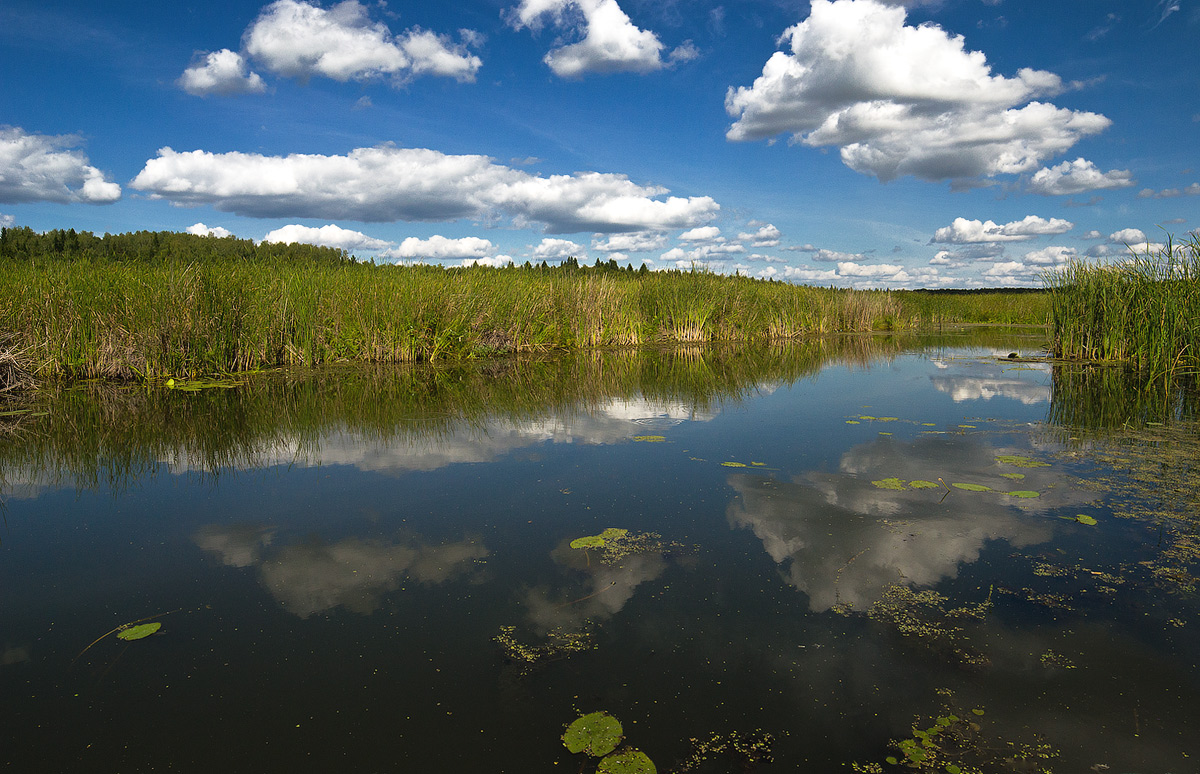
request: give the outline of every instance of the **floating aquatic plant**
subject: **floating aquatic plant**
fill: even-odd
[[[582,715],[568,726],[562,737],[563,743],[571,753],[582,753],[595,757],[603,757],[615,750],[624,737],[622,724],[614,717],[603,710]]]
[[[744,463],[731,461],[721,462],[722,466],[728,467],[743,468],[748,466]]]
[[[581,537],[571,541],[570,547],[575,549],[602,548],[616,540],[623,537],[628,534],[628,530],[620,528],[607,528],[601,533],[597,535]]]
[[[162,625],[160,621],[151,623],[142,624],[124,629],[118,632],[117,637],[122,640],[131,641],[142,639],[152,635],[159,631]]]
[[[875,480],[871,482],[874,486],[881,489],[896,490],[902,490],[906,489],[905,482],[898,478],[892,477],[879,480]]]
[[[961,490],[977,492],[986,492],[995,491],[990,487],[984,485],[972,483],[952,483],[952,486]]]
[[[1018,741],[994,739],[985,734],[981,720],[985,713],[982,708],[973,708],[970,712],[949,707],[950,690],[938,691],[948,699],[944,712],[926,723],[920,722],[920,718],[911,726],[911,736],[890,742],[897,754],[885,757],[885,763],[923,774],[976,774],[994,771],[1018,771],[1033,774],[1052,774],[1048,763],[1058,756],[1058,751],[1039,740],[1031,744]],[[882,774],[884,767],[876,762],[864,763],[851,764],[852,771],[864,774]]]
[[[665,437],[658,435],[642,435],[640,436],[634,436],[632,440],[636,442],[643,442],[652,443],[665,442]]]
[[[585,622],[583,630],[571,631],[561,627],[551,630],[543,643],[534,645],[521,642],[515,637],[516,626],[501,626],[499,634],[492,639],[501,646],[508,659],[528,667],[544,662],[565,658],[570,655],[594,648],[594,640],[589,621]]]
[[[601,760],[597,770],[597,774],[657,774],[657,769],[651,760],[643,753],[635,749],[628,749],[608,756]]]
[[[1032,490],[1020,490],[1016,491],[1012,491],[1007,493],[1009,496],[1028,499],[1040,497],[1040,493]]]
[[[939,488],[939,484],[931,481],[923,480],[914,480],[909,482],[909,487],[916,489],[935,489]]]
[[[602,552],[601,561],[606,564],[614,564],[629,555],[637,553],[660,553],[674,549],[682,549],[683,545],[673,542],[663,541],[661,535],[654,533],[630,533],[628,529],[616,528],[607,528],[600,534],[578,538],[569,542],[572,549],[598,549]]]

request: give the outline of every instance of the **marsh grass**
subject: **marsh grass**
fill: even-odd
[[[57,259],[7,262],[0,274],[0,328],[39,377],[142,379],[241,372],[277,366],[352,361],[390,363],[463,359],[499,353],[639,345],[667,342],[768,341],[819,333],[907,327],[901,306],[888,292],[835,291],[699,273],[607,273],[559,270],[374,266],[360,263],[266,263],[254,261],[129,262]]]
[[[1042,322],[1046,317],[1033,296],[1018,304],[1009,293],[963,296],[818,288],[696,271],[634,271],[614,263],[581,266],[571,258],[559,267],[457,268],[378,265],[360,262],[341,251],[304,245],[281,245],[162,232],[109,235],[7,228],[0,231],[0,378],[150,380],[169,376],[191,378],[291,365],[314,365],[343,361],[386,363],[453,361],[500,354],[664,344],[761,343],[838,332],[892,331],[953,322]]]
[[[1100,266],[1077,261],[1046,275],[1045,282],[1050,292],[1053,329],[1053,354],[1059,358],[1128,363],[1151,379],[1164,374],[1195,374],[1200,371],[1200,237],[1193,235],[1188,242],[1176,242],[1169,237],[1161,251],[1133,254],[1125,261]]]

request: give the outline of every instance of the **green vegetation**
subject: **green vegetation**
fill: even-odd
[[[1028,310],[1003,294],[950,301],[954,297],[816,288],[698,272],[632,270],[610,262],[588,267],[571,260],[560,267],[532,266],[505,269],[375,265],[358,261],[342,251],[304,245],[256,244],[250,241],[164,232],[96,236],[89,233],[4,228],[0,236],[0,388],[28,377],[142,379],[211,376],[278,366],[353,361],[384,363],[465,359],[501,353],[674,343],[776,341],[829,332],[911,329],[932,322],[973,321],[1044,322],[1032,293]]]
[[[852,763],[852,770],[861,774],[882,774],[886,771],[926,772],[930,774],[989,774],[993,772],[1027,772],[1031,774],[1051,774],[1050,762],[1058,757],[1058,751],[1039,740],[1032,744],[992,738],[984,732],[982,721],[985,711],[979,707],[968,711],[946,706],[941,714],[925,723],[913,723],[910,737],[891,741],[896,754],[885,757],[886,767],[878,763]],[[939,693],[949,700],[953,696],[949,690],[941,689]]]
[[[1053,328],[1053,355],[1058,358],[1129,362],[1146,374],[1195,373],[1200,369],[1200,236],[1193,235],[1188,242],[1176,243],[1169,237],[1161,251],[1133,254],[1124,262],[1100,266],[1077,261],[1058,271],[1049,273],[1044,280],[1050,291]]]

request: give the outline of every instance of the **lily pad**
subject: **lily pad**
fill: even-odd
[[[594,757],[602,757],[613,751],[623,738],[623,730],[621,724],[616,718],[604,711],[600,711],[583,715],[570,724],[562,736],[564,744],[571,753],[583,752]]]
[[[643,442],[652,443],[665,442],[665,437],[658,435],[643,435],[641,436],[634,436],[632,440],[636,442]]]
[[[1040,493],[1032,490],[1019,490],[1017,491],[1012,491],[1007,493],[1011,496],[1021,498],[1035,498],[1040,497]]]
[[[905,482],[898,478],[892,477],[879,480],[875,480],[871,482],[875,487],[882,489],[895,490],[902,490],[906,489]]]
[[[953,487],[967,491],[982,492],[995,491],[990,487],[980,484],[966,483],[952,483]]]
[[[1074,520],[1079,523],[1090,526],[1094,526],[1097,524],[1097,520],[1093,517],[1085,514],[1078,514]]]
[[[657,774],[657,769],[651,760],[643,753],[634,749],[629,749],[606,757],[601,761],[597,769],[597,774]]]
[[[909,487],[916,489],[935,489],[940,488],[940,485],[935,482],[924,480],[915,480],[908,483]]]
[[[997,462],[1025,468],[1044,467],[1048,467],[1049,463],[1042,462],[1031,458],[1019,455],[999,455],[995,457]]]
[[[576,549],[599,548],[603,547],[610,541],[624,536],[628,534],[628,530],[619,528],[608,528],[598,535],[581,537],[571,541],[570,547]]]
[[[152,622],[154,623],[143,624],[131,627],[120,631],[116,636],[120,639],[130,641],[139,640],[154,634],[161,628],[161,622]]]
[[[1002,473],[1001,476],[1012,480],[1021,480],[1025,478],[1025,474],[1019,473]]]
[[[720,463],[722,466],[729,467],[743,468],[748,466],[745,463],[729,461]]]
[[[846,420],[846,424],[855,425],[861,424],[860,421],[856,420]]]

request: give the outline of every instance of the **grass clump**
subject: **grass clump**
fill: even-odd
[[[1052,354],[1057,358],[1128,362],[1140,371],[1152,374],[1200,372],[1200,236],[1193,235],[1188,242],[1175,242],[1171,237],[1159,250],[1133,254],[1125,261],[1100,266],[1075,260],[1062,269],[1046,274],[1045,281],[1050,293],[1053,330]]]

